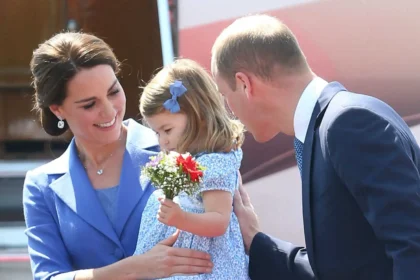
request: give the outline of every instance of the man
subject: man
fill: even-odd
[[[390,279],[399,280],[420,279],[420,150],[409,128],[399,115],[385,103],[372,97],[348,92],[339,82],[329,83],[313,74],[292,32],[277,19],[262,14],[238,19],[220,34],[212,48],[212,72],[220,90],[234,113],[245,125],[257,141],[266,142],[280,132],[295,136],[295,149],[298,166],[301,172],[306,249],[268,236],[260,232],[257,220],[247,195],[243,189],[235,195],[234,207],[240,222],[245,245],[250,255],[249,275],[253,279],[385,280]]]

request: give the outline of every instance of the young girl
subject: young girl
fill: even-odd
[[[145,121],[156,133],[162,150],[183,153],[190,152],[200,164],[205,167],[202,184],[198,192],[193,197],[182,193],[173,200],[162,198],[162,192],[158,190],[151,195],[143,213],[135,254],[143,254],[159,242],[174,233],[176,229],[182,230],[174,246],[191,248],[207,252],[212,256],[213,268],[212,273],[193,276],[175,276],[171,279],[233,279],[237,280],[248,279],[248,263],[237,218],[232,210],[232,201],[234,192],[238,185],[238,172],[242,158],[243,126],[240,122],[230,119],[221,96],[211,78],[204,69],[191,60],[180,59],[159,72],[145,88],[140,100],[140,111]]]

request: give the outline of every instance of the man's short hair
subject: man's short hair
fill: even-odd
[[[211,63],[213,75],[217,74],[224,78],[233,90],[236,88],[235,77],[235,73],[242,71],[250,72],[266,80],[270,80],[273,76],[274,67],[278,68],[285,73],[294,73],[300,72],[309,68],[304,55],[301,50],[297,40],[294,35],[288,27],[280,21],[274,17],[266,15],[253,15],[240,18],[224,29],[215,42],[212,49],[212,61]]]

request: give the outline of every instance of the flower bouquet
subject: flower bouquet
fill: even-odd
[[[142,169],[141,174],[149,178],[155,187],[162,190],[166,198],[172,199],[182,191],[189,195],[193,195],[198,189],[202,179],[204,167],[198,164],[189,153],[181,154],[174,152],[167,153],[163,152],[159,152],[158,155],[150,157],[150,161]]]

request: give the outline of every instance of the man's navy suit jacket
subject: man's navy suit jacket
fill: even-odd
[[[258,232],[251,245],[249,272],[251,279],[307,280],[311,279],[328,280],[403,280],[420,279],[420,149],[407,124],[390,106],[373,97],[349,92],[339,83],[334,82],[329,84],[323,91],[314,109],[304,143],[302,179],[302,199],[306,249]]]

